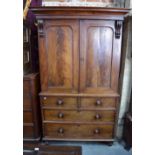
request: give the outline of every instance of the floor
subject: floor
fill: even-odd
[[[117,142],[114,142],[112,146],[109,146],[105,144],[96,142],[52,142],[49,144],[54,145],[67,145],[78,146],[82,146],[82,155],[132,155],[132,151],[131,149],[127,151],[127,150],[124,149],[123,144],[122,142],[122,144]]]

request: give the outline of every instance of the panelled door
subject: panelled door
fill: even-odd
[[[56,93],[74,93],[78,91],[78,87],[79,57],[79,40],[78,42],[79,36],[79,21],[75,20],[45,20],[43,26],[44,36],[39,38],[40,44],[39,42],[40,48],[39,46],[40,61],[41,77],[41,81],[42,91],[48,91]]]
[[[115,21],[105,20],[81,20],[80,23],[80,91],[83,93],[97,93],[110,92],[117,91],[118,79],[119,74],[120,56],[120,50],[119,43],[122,39],[116,39],[115,36]]]

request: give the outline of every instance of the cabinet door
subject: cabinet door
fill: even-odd
[[[73,93],[77,92],[78,88],[78,72],[79,60],[78,62],[79,56],[78,58],[79,52],[78,48],[79,41],[78,43],[79,27],[79,22],[75,20],[45,20],[43,23],[43,29],[44,35],[40,37],[39,36],[40,56],[40,65],[41,81],[42,91],[47,91],[57,93]]]
[[[121,36],[119,39],[115,38],[115,21],[105,20],[81,20],[80,23],[80,91],[86,93],[94,93],[99,94],[97,93],[112,92],[117,92],[118,80],[119,73],[120,57],[121,52],[120,50],[121,40]]]

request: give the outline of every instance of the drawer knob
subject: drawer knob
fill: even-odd
[[[57,103],[57,105],[62,105],[63,104],[63,100],[58,100]]]
[[[94,132],[95,134],[99,134],[100,132],[100,130],[99,129],[95,129]]]
[[[46,98],[48,97],[43,97],[44,100],[48,99]]]
[[[102,104],[103,103],[99,100],[97,100],[96,103],[97,106]]]
[[[64,129],[63,128],[59,128],[58,131],[58,133],[62,133],[60,134],[64,133]]]
[[[95,117],[95,119],[100,119],[101,117],[101,115],[100,114],[96,114]]]
[[[39,150],[39,148],[35,147],[34,150],[36,152],[40,151]]]
[[[58,118],[63,118],[64,116],[64,114],[60,112],[59,114],[58,112]]]

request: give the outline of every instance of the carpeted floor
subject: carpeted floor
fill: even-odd
[[[78,146],[82,146],[82,155],[132,155],[132,153],[131,149],[128,151],[124,149],[123,145],[117,142],[114,142],[112,146],[109,146],[102,143],[94,142],[50,142],[50,145],[65,145]]]

